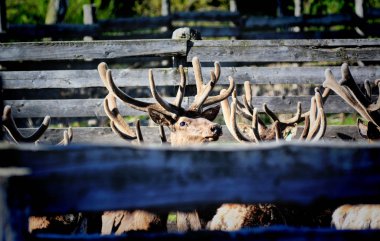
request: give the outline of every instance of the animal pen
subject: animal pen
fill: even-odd
[[[0,236],[3,241],[26,240],[318,240],[379,240],[380,168],[379,128],[380,50],[377,9],[368,9],[364,16],[339,14],[326,16],[281,16],[277,18],[242,16],[237,12],[171,13],[167,4],[162,17],[97,20],[91,5],[84,8],[85,24],[22,25],[8,24],[1,17],[0,42],[1,129],[0,158]],[[120,211],[142,210],[155,214],[170,214],[162,229],[140,230],[122,222],[123,216],[113,216],[109,231],[90,220],[104,213]],[[210,26],[200,27],[203,40],[187,35],[170,40],[175,22],[201,21],[229,21],[234,24],[222,28]],[[31,228],[32,217],[56,217],[61,220],[45,219],[52,227],[55,220],[60,225],[57,230]],[[359,36],[355,29],[338,31],[327,30],[334,25],[358,25],[366,36]],[[344,118],[348,115],[358,119],[355,125],[335,125],[330,118]],[[254,214],[237,228],[233,224],[243,212]],[[327,29],[323,32],[307,31],[306,27],[315,25]],[[141,27],[155,29],[152,34],[133,30]],[[5,1],[0,1],[0,13],[4,10]],[[213,218],[203,219],[211,209]],[[112,31],[124,33],[117,37]],[[285,31],[297,27],[300,31]],[[274,31],[260,31],[267,27]],[[163,6],[171,1],[162,0]],[[55,41],[42,41],[50,37]],[[223,39],[206,39],[215,36]]]

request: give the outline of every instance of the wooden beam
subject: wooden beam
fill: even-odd
[[[54,117],[98,117],[105,116],[105,113],[103,109],[103,98],[97,99],[61,99],[39,100],[5,100],[3,104],[8,105],[17,110],[13,112],[14,118],[28,118],[43,117],[47,115]],[[262,112],[262,107],[265,102],[270,109],[276,113],[296,113],[297,102],[301,102],[303,112],[310,108],[310,100],[312,96],[257,96],[252,98],[252,105]],[[330,95],[324,106],[325,113],[356,113],[343,99],[336,95]],[[119,111],[124,116],[146,115],[146,113],[130,108],[117,99]],[[194,97],[185,97],[183,101],[183,107],[186,108],[193,102]],[[152,98],[135,98],[143,101],[153,103],[156,101]],[[166,98],[169,101],[173,101],[174,97]]]
[[[329,67],[336,78],[341,79],[340,66],[296,67],[230,67],[221,65],[221,76],[217,84],[226,85],[229,83],[228,76],[232,76],[236,85],[242,85],[244,81],[248,81],[252,84],[275,84],[322,85],[324,78],[324,71]],[[37,70],[29,71],[1,71],[0,74],[3,80],[3,89],[39,89],[60,88],[64,89],[69,88],[79,88],[104,87],[102,82],[96,69],[91,70],[55,70],[41,71]],[[148,87],[149,83],[147,76],[149,69],[142,68],[136,69],[127,68],[125,69],[111,69],[114,80],[117,86],[122,87]],[[156,86],[178,86],[180,80],[177,68],[154,68],[153,70]],[[363,84],[366,79],[372,81],[380,76],[380,66],[365,66],[361,67],[355,66],[350,66],[350,70],[357,84]],[[195,85],[193,69],[189,67],[186,72],[188,86]],[[211,67],[202,67],[202,73],[205,78],[210,75]]]
[[[96,41],[85,42],[83,41],[65,41],[43,42],[8,43],[0,43],[0,61],[26,61],[31,60],[35,61],[48,60],[74,60],[97,59],[112,59],[125,57],[142,56],[163,56],[186,55],[187,43],[183,40],[159,40],[132,40]]]
[[[72,144],[119,144],[123,145],[129,142],[123,139],[122,139],[112,132],[111,127],[73,127],[73,137]],[[349,138],[354,138],[355,141],[362,142],[367,142],[359,135],[357,127],[354,125],[328,125],[323,140],[343,141],[340,137]],[[63,132],[68,128],[59,128],[49,127],[41,137],[39,143],[42,144],[57,144],[62,140]],[[159,144],[160,142],[159,131],[157,126],[141,126],[142,134],[144,138],[144,143],[152,143]],[[232,136],[226,126],[222,125],[223,134],[217,143],[238,143]],[[19,128],[20,132],[24,135],[29,135],[35,132],[37,128]],[[292,140],[297,140],[303,129],[303,126],[298,126],[296,133],[296,135]],[[169,139],[170,131],[165,128],[167,139]],[[131,122],[132,128],[134,127]],[[350,140],[344,139],[348,141]]]
[[[184,148],[149,145],[145,146],[125,145],[120,146],[98,145],[76,145],[56,147],[27,145],[0,145],[0,155],[9,157],[0,163],[2,167],[12,166],[29,167],[32,171],[32,176],[12,178],[11,187],[16,193],[17,203],[27,203],[32,214],[51,212],[66,213],[76,210],[89,211],[120,209],[188,210],[203,205],[234,202],[249,203],[263,202],[290,203],[305,205],[316,205],[367,202],[376,203],[380,202],[380,164],[377,159],[380,154],[379,144],[341,143],[274,142],[257,145],[231,144],[226,145],[216,144],[188,146]]]
[[[238,62],[311,62],[315,61],[338,62],[343,62],[372,61],[376,61],[380,60],[380,50],[377,46],[380,41],[376,39],[337,39],[331,40],[327,39],[321,40],[297,40],[218,40],[210,40],[194,41],[189,47],[189,51],[186,59],[190,62],[193,57],[197,56],[203,61]]]

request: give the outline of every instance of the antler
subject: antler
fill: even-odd
[[[301,103],[297,102],[297,112],[292,118],[285,120],[280,120],[276,114],[268,108],[266,103],[263,104],[263,110],[273,121],[271,126],[267,127],[262,120],[258,117],[256,108],[253,109],[250,84],[247,80],[244,84],[245,95],[242,95],[243,103],[239,102],[236,97],[236,91],[233,92],[232,98],[231,109],[227,100],[222,101],[222,108],[223,114],[227,127],[235,138],[240,142],[253,142],[257,143],[261,141],[284,139],[283,133],[287,127],[291,127],[305,120],[305,127],[300,139],[313,140],[319,140],[324,135],[326,127],[326,118],[323,109],[323,102],[327,97],[329,93],[329,89],[325,89],[324,94],[325,99],[320,93],[318,88],[315,89],[315,95],[312,99],[311,110],[303,114],[302,115]],[[236,123],[235,110],[245,118],[252,121],[252,126],[242,125],[245,130],[249,129],[248,136],[241,133]]]
[[[197,93],[193,102],[190,106],[188,110],[196,112],[201,112],[202,108],[222,101],[230,95],[234,89],[234,79],[230,76],[228,77],[229,81],[229,86],[227,90],[220,94],[216,96],[209,96],[214,87],[219,79],[220,75],[220,65],[218,61],[214,62],[214,71],[210,71],[210,81],[205,86],[203,83],[203,78],[201,69],[201,65],[198,57],[193,57],[192,62],[195,79],[196,85]]]
[[[331,89],[337,94],[344,100],[365,119],[373,123],[379,128],[380,126],[380,117],[379,113],[374,110],[378,110],[378,101],[373,105],[368,98],[362,93],[357,85],[354,80],[349,70],[347,63],[343,63],[341,67],[342,78],[338,83],[329,68],[325,70],[325,80],[322,85]],[[376,84],[378,87],[378,82]]]
[[[21,142],[34,142],[38,140],[44,133],[47,129],[50,123],[50,116],[45,116],[45,117],[42,123],[34,133],[29,136],[23,136],[19,131],[13,118],[12,113],[11,106],[7,105],[6,105],[3,110],[2,121],[3,125],[9,134],[14,140],[16,143]]]

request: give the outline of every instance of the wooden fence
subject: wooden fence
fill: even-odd
[[[338,231],[330,228],[292,227],[255,228],[236,232],[221,232],[207,231],[184,233],[153,234],[133,233],[120,236],[78,235],[29,235],[26,228],[28,215],[73,211],[97,211],[115,209],[130,209],[187,210],[203,205],[230,202],[254,203],[259,202],[292,203],[299,205],[337,205],[347,203],[379,203],[379,145],[360,142],[335,142],[338,131],[359,139],[355,126],[329,126],[323,141],[315,143],[291,142],[269,143],[256,145],[240,144],[233,140],[227,128],[223,127],[224,137],[214,145],[177,148],[159,145],[158,126],[143,126],[143,135],[147,145],[137,146],[120,139],[101,119],[106,117],[102,107],[102,101],[106,94],[96,68],[101,61],[107,62],[113,73],[116,84],[132,94],[142,94],[135,91],[148,88],[148,69],[152,68],[157,86],[162,88],[162,95],[173,99],[170,89],[175,92],[179,81],[178,68],[173,63],[185,64],[189,89],[196,87],[190,60],[197,55],[201,61],[206,80],[214,61],[221,61],[221,75],[218,85],[228,86],[227,75],[234,78],[240,99],[244,81],[248,80],[253,85],[270,87],[292,85],[297,87],[296,93],[269,93],[254,95],[252,103],[262,111],[262,104],[266,103],[275,113],[294,114],[299,100],[304,110],[309,109],[312,93],[299,93],[298,88],[302,85],[316,87],[323,83],[325,68],[331,68],[336,78],[340,79],[340,65],[347,61],[357,83],[379,78],[380,42],[376,39],[270,40],[156,40],[71,41],[16,43],[0,43],[1,80],[4,104],[11,106],[17,123],[22,125],[22,120],[35,120],[34,125],[47,115],[52,116],[52,123],[72,124],[71,118],[96,119],[96,126],[73,128],[73,144],[68,146],[8,144],[4,141],[0,146],[1,157],[0,236],[3,240],[122,239],[131,240],[140,239],[191,240],[203,238],[207,240],[267,240],[274,236],[277,240],[312,237],[318,240],[359,239],[377,239],[380,231]],[[336,95],[330,95],[325,105],[327,113],[353,113],[352,109]],[[66,128],[51,126],[39,143],[56,144]],[[133,116],[143,114],[119,104],[122,115]],[[190,90],[184,101],[184,108],[193,98]],[[144,94],[138,97],[145,101],[153,101],[152,97]],[[24,134],[36,128],[19,128]],[[140,59],[139,66],[134,65],[135,59]],[[152,67],[151,61],[158,62]]]
[[[295,10],[294,16],[288,16],[281,14],[274,16],[260,16],[240,14],[236,7],[231,7],[230,11],[184,12],[170,12],[170,1],[163,0],[162,16],[150,17],[141,16],[111,19],[97,19],[95,7],[90,5],[84,5],[84,24],[76,24],[61,23],[53,24],[6,24],[6,19],[2,20],[3,27],[0,36],[0,41],[40,41],[44,38],[50,38],[54,40],[82,40],[87,37],[100,40],[121,39],[139,39],[170,38],[174,29],[181,27],[191,27],[201,32],[204,39],[226,38],[241,39],[314,39],[343,38],[363,38],[380,36],[379,27],[380,9],[364,7],[366,1],[356,1],[355,12],[324,15],[312,15],[302,14],[302,10]],[[281,4],[272,8],[278,8],[277,12],[283,12]],[[303,1],[294,1],[301,6]]]

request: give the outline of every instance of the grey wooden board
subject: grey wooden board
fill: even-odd
[[[137,56],[180,56],[186,54],[187,45],[186,40],[151,39],[149,40],[137,40],[89,41],[62,41],[40,42],[1,43],[0,44],[0,61],[20,61],[59,60],[75,60],[98,59],[108,59]]]
[[[230,67],[226,64],[221,64],[221,76],[217,84],[229,85],[228,76],[232,76],[236,84],[243,84],[245,80],[253,84],[310,84],[321,85],[324,80],[324,72],[329,67],[338,81],[341,78],[340,67],[335,66],[297,67]],[[0,76],[2,77],[3,89],[30,89],[53,88],[76,88],[99,87],[104,87],[97,70],[57,70],[41,71],[35,70],[33,71],[0,71]],[[149,69],[131,69],[111,69],[113,78],[117,86],[121,87],[136,86],[149,86],[148,75]],[[154,79],[157,86],[178,86],[180,78],[177,68],[153,68]],[[362,67],[354,66],[350,66],[350,70],[355,80],[358,84],[362,84],[367,79],[371,81],[380,78],[380,66],[366,66]],[[188,85],[195,85],[193,69],[189,67],[185,69]],[[205,84],[209,80],[210,72],[214,68],[206,67],[202,67],[202,72]]]
[[[106,116],[103,107],[103,99],[56,99],[54,100],[5,100],[3,104],[12,106],[12,114],[16,118],[43,117],[47,115],[54,117],[93,117]],[[310,107],[310,102],[311,96],[259,96],[257,97],[252,97],[252,103],[261,113],[263,104],[267,103],[268,108],[277,113],[296,113],[297,102],[301,102],[303,112],[307,112]],[[330,95],[325,104],[325,113],[354,113],[354,111],[345,101],[336,95]],[[138,111],[128,107],[119,100],[117,102],[121,114],[125,116],[145,115],[144,112]],[[185,97],[182,103],[183,103],[182,107],[187,108],[193,100],[193,97]],[[136,99],[151,103],[156,102],[151,98],[136,98]],[[165,98],[169,101],[174,101],[173,97]]]
[[[114,241],[131,240],[140,240],[144,241],[157,240],[181,241],[186,240],[199,240],[212,241],[216,240],[225,241],[251,240],[260,241],[277,240],[277,241],[300,240],[310,240],[310,236],[314,241],[331,241],[344,240],[348,241],[365,240],[380,240],[380,231],[376,230],[337,230],[330,228],[318,228],[298,227],[268,226],[270,227],[247,228],[242,230],[230,232],[216,231],[204,231],[177,233],[132,233],[110,237],[102,235],[103,236],[92,235],[91,238],[85,236],[75,235],[57,235],[41,234],[30,238],[34,241],[41,240],[63,240],[74,239],[77,241],[86,241],[90,240],[97,241],[109,241],[110,239]]]
[[[195,56],[197,56],[204,61],[238,62],[245,62],[249,61],[256,62],[303,62],[326,61],[350,62],[363,61],[376,61],[380,60],[380,47],[379,49],[380,40],[376,39],[345,39],[301,40],[298,39],[294,40],[202,40],[194,41],[191,45],[186,59],[189,61]]]
[[[71,143],[77,144],[81,143],[88,144],[90,143],[95,144],[125,144],[132,141],[124,140],[114,133],[112,131],[110,127],[73,127],[73,138]],[[348,125],[340,126],[332,125],[328,125],[323,140],[344,141],[339,137],[338,133],[341,133],[356,139],[354,141],[364,142],[366,141],[359,134],[356,126]],[[42,136],[39,141],[40,144],[57,144],[63,139],[63,132],[68,128],[59,128],[49,127]],[[140,126],[145,143],[154,143],[158,144],[161,143],[158,126]],[[218,141],[218,143],[237,143],[225,125],[222,125],[223,134]],[[23,135],[27,136],[36,131],[36,128],[19,128],[19,130]],[[296,132],[295,140],[297,140],[303,129],[303,126],[298,126]],[[170,143],[170,130],[165,127],[165,132],[168,140]],[[132,130],[134,127],[131,122]],[[137,142],[133,141],[131,142],[135,143]]]
[[[1,166],[29,166],[33,172],[31,177],[15,177],[9,185],[16,193],[11,196],[21,203],[29,204],[31,213],[57,212],[66,213],[76,210],[91,211],[121,209],[161,208],[168,210],[185,210],[208,204],[236,202],[248,203],[261,202],[297,203],[303,205],[332,202],[337,203],[380,202],[380,164],[378,160],[380,149],[379,144],[341,143],[313,143],[281,142],[256,145],[233,144],[223,145],[196,145],[183,148],[151,145],[142,146],[130,145],[74,145],[62,147],[25,145],[0,145],[0,155],[10,157],[1,162]]]
[[[331,14],[325,16],[319,17],[305,16],[297,17],[293,16],[273,17],[260,17],[252,16],[248,17],[244,23],[244,29],[265,28],[276,28],[280,27],[301,26],[305,26],[309,27],[316,26],[329,26],[338,24],[341,25],[347,24],[349,23],[353,25],[357,19],[353,16],[348,14]]]

